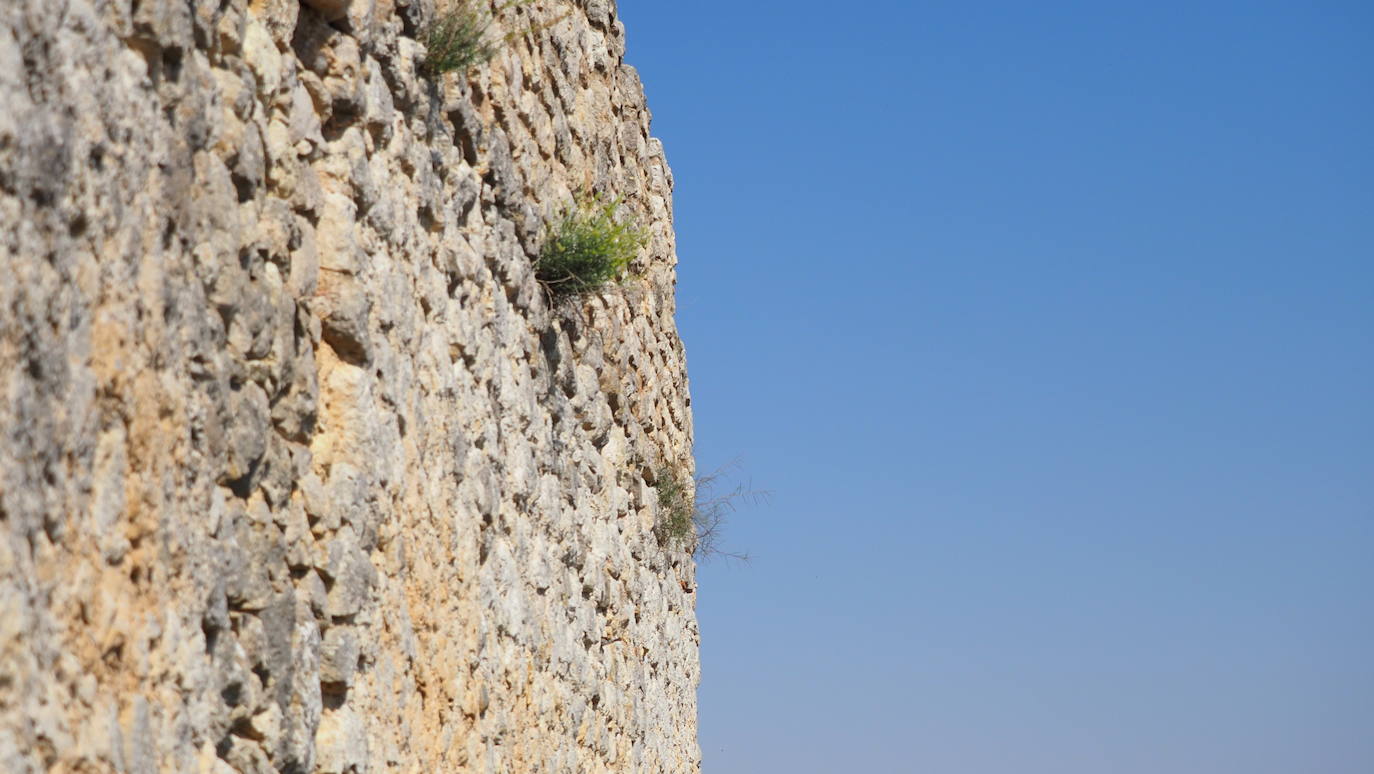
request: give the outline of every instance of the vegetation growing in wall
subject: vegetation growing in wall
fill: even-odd
[[[753,490],[742,483],[720,494],[717,490],[724,474],[721,470],[692,479],[669,467],[656,470],[655,477],[659,508],[655,534],[661,545],[686,549],[698,560],[714,556],[747,559],[748,555],[724,550],[721,544],[723,528],[728,516],[734,513],[741,501],[758,501],[766,499],[768,493]]]
[[[686,480],[671,469],[663,468],[656,472],[655,480],[658,497],[659,511],[656,526],[656,535],[661,545],[695,543],[693,517],[695,493]]]
[[[619,279],[640,248],[647,242],[647,233],[632,219],[617,218],[620,200],[584,196],[577,199],[546,232],[536,266],[536,276],[552,296],[568,296],[591,292]]]
[[[426,56],[423,65],[424,72],[435,75],[453,71],[466,71],[469,67],[489,60],[497,51],[495,44],[488,39],[487,34],[494,19],[475,9],[471,0],[461,0],[451,8],[435,17],[423,31],[420,37],[426,48]]]
[[[468,68],[488,61],[499,51],[500,46],[524,34],[545,28],[565,18],[566,14],[548,23],[494,37],[491,30],[497,15],[508,9],[529,4],[533,0],[512,0],[500,6],[491,14],[477,8],[478,0],[456,0],[450,8],[436,16],[419,36],[426,47],[426,57],[423,64],[424,71],[434,76],[448,72],[465,72]]]

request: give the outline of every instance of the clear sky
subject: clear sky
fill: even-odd
[[[639,68],[676,178],[680,327],[687,346],[701,468],[742,458],[745,477],[775,493],[770,505],[737,513],[725,540],[755,557],[749,564],[708,563],[699,572],[703,675],[699,715],[706,774],[922,772],[937,774],[1369,774],[1374,771],[1374,4],[1362,1],[1102,2],[619,0],[632,64]]]

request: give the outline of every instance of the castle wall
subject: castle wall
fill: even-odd
[[[665,466],[691,476],[691,420],[683,349],[675,329],[671,178],[610,0],[538,0],[500,13],[501,31],[528,29],[467,75],[423,76],[419,33],[436,12],[432,0],[14,0],[0,4],[0,621],[0,770],[8,772],[624,772],[695,771],[697,654],[693,564],[683,546],[657,540],[654,474]],[[531,270],[545,223],[584,190],[617,196],[651,235],[623,285],[570,303],[550,303]]]

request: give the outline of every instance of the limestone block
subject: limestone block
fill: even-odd
[[[160,47],[175,49],[189,48],[193,41],[192,32],[192,19],[188,4],[174,0],[149,0],[133,6],[132,27],[135,35]]]
[[[261,23],[271,36],[272,40],[283,50],[289,47],[300,9],[299,0],[251,0],[248,10],[249,15]]]
[[[359,649],[356,631],[350,626],[335,626],[326,631],[320,651],[320,682],[345,689],[351,686],[358,661]]]
[[[318,298],[324,339],[340,357],[354,363],[365,364],[371,362],[373,350],[369,329],[369,322],[373,306],[372,298],[361,283],[348,275],[329,273],[322,278]]]
[[[314,102],[309,91],[303,83],[298,83],[291,91],[291,103],[288,139],[293,147],[299,148],[300,141],[307,141],[315,148],[325,143],[322,136],[320,118],[316,111]]]
[[[261,98],[272,98],[282,84],[283,68],[283,60],[271,33],[265,24],[257,18],[250,16],[245,26],[242,50],[244,60],[255,77],[257,91]]]
[[[368,740],[363,720],[351,706],[344,707],[323,713],[316,737],[317,765],[319,774],[343,774],[368,771]]]
[[[230,421],[226,435],[227,447],[227,464],[225,472],[228,479],[241,479],[249,475],[266,452],[266,435],[268,427],[268,405],[266,395],[258,385],[250,383],[230,394]]]
[[[328,545],[325,566],[318,568],[330,582],[325,609],[326,615],[336,618],[345,618],[357,615],[368,601],[373,587],[376,583],[376,572],[368,556],[360,547],[350,530],[344,530]]]

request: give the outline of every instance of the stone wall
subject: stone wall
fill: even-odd
[[[655,472],[666,465],[690,476],[691,425],[683,349],[675,330],[671,180],[610,0],[538,0],[500,12],[500,31],[529,30],[465,76],[424,77],[419,33],[436,12],[433,0],[7,0],[0,4],[0,750],[0,772],[644,772],[697,770],[695,689],[698,677],[693,564],[683,547],[656,540]],[[652,234],[623,286],[571,302],[551,304],[532,273],[543,226],[581,190],[615,196]]]

